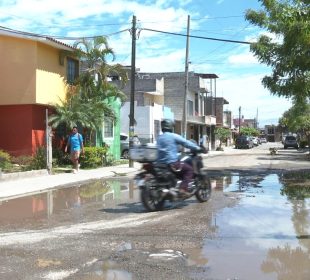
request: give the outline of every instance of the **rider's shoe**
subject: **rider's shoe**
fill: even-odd
[[[195,191],[196,187],[194,182],[190,182],[188,185],[188,192],[193,193]]]
[[[191,194],[188,190],[184,188],[180,188],[179,191],[180,196],[183,197],[187,197],[191,195]]]

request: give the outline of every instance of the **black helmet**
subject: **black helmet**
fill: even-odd
[[[167,132],[165,131],[171,132],[173,131],[174,123],[174,121],[170,119],[165,119],[161,121],[161,128],[163,132]]]

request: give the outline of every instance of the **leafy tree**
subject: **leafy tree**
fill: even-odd
[[[126,97],[116,85],[109,83],[109,79],[112,75],[121,77],[122,82],[124,85],[127,81],[127,74],[121,64],[109,65],[107,62],[108,57],[111,57],[113,62],[115,55],[113,51],[108,45],[107,39],[104,37],[97,37],[92,40],[83,39],[74,43],[74,46],[77,50],[76,55],[81,61],[83,71],[77,81],[79,95],[82,102],[91,104],[94,110],[89,114],[92,119],[92,125],[90,131],[90,137],[95,131],[100,135],[103,121],[108,119],[114,122],[116,121],[115,113],[109,105],[110,100],[119,98],[121,102],[125,101]]]
[[[78,95],[74,95],[70,95],[70,91],[67,95],[66,100],[62,100],[57,104],[54,105],[55,113],[49,117],[49,121],[52,127],[57,128],[63,124],[68,132],[73,126],[80,125],[86,127],[90,125],[88,121],[89,117],[87,113],[90,110],[85,110],[87,105],[87,104],[80,102],[80,99]],[[72,94],[72,90],[71,93]]]
[[[302,102],[300,101],[296,102],[296,100],[293,105],[290,109],[285,112],[279,120],[279,124],[287,128],[290,132],[294,132],[300,134],[302,139],[303,138],[307,138],[308,140],[309,148],[310,146],[310,103],[306,101]]]
[[[55,113],[50,118],[50,122],[53,128],[63,124],[68,130],[74,125],[79,125],[89,130],[90,143],[94,131],[100,131],[104,119],[116,120],[115,113],[109,104],[109,100],[118,98],[123,102],[126,96],[114,85],[108,82],[109,75],[116,74],[122,77],[123,84],[128,80],[126,73],[120,64],[110,65],[107,62],[107,58],[110,54],[113,60],[115,56],[113,50],[109,47],[105,37],[98,37],[92,40],[83,39],[74,43],[76,49],[75,56],[80,59],[81,63],[82,73],[76,80],[73,86],[70,85],[66,100],[62,100],[59,105],[55,105]]]
[[[74,43],[74,47],[77,48],[76,55],[80,60],[84,69],[77,82],[80,87],[80,93],[83,100],[88,100],[89,98],[96,99],[105,100],[108,98],[119,98],[124,102],[126,98],[125,95],[114,85],[108,82],[109,77],[115,75],[120,76],[123,85],[128,81],[127,74],[122,65],[119,64],[111,65],[107,63],[107,58],[112,56],[112,62],[115,58],[115,55],[112,49],[108,45],[107,39],[104,37],[97,37],[92,40],[83,39]]]
[[[250,48],[259,61],[272,67],[272,75],[263,77],[262,84],[271,91],[272,94],[289,98],[302,99],[310,96],[310,11],[309,0],[259,0],[264,8],[262,11],[247,10],[246,15],[246,19],[253,24],[267,30],[278,38],[277,42],[271,38],[271,36],[265,35],[261,35],[257,43],[252,43]]]
[[[231,134],[230,130],[222,127],[217,127],[216,129],[215,127],[215,132],[214,132],[216,137],[218,138],[220,142],[219,148],[221,151],[222,147],[222,142],[226,141],[230,136]]]
[[[255,136],[259,136],[260,134],[260,133],[257,129],[250,127],[241,127],[240,130],[240,135]]]

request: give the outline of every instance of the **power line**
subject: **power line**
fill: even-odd
[[[16,30],[9,28],[1,26],[0,25],[0,30],[9,31],[9,32],[21,35],[30,36],[41,38],[49,38],[66,40],[70,40],[89,39],[93,39],[99,37],[109,37],[118,34],[128,31],[130,30],[128,29],[121,30],[113,33],[112,33],[104,35],[84,36],[71,37],[61,36],[56,36],[41,34],[33,33],[24,31]]]
[[[225,42],[235,43],[244,44],[251,44],[251,42],[241,41],[235,40],[221,39],[209,37],[200,36],[190,35],[188,37],[200,39],[211,40]],[[186,34],[182,34],[178,33],[164,31],[152,29],[146,28],[142,28],[142,30],[143,30],[160,33],[173,35],[187,37],[187,35]]]
[[[216,51],[217,51],[221,48],[225,46],[225,42],[221,44],[221,45],[209,52],[208,51],[208,55],[209,55],[215,52]],[[232,37],[237,35],[242,31],[246,29],[249,25],[248,23],[243,29],[238,32],[237,32],[230,37]],[[229,50],[230,51],[236,48],[236,46],[233,46],[228,49],[226,49],[226,54]],[[200,60],[200,63],[196,63],[196,65],[199,65],[205,63],[205,61]]]

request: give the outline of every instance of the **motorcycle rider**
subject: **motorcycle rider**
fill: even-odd
[[[202,151],[203,149],[196,145],[194,142],[187,140],[181,136],[173,132],[174,122],[169,119],[163,119],[161,123],[162,134],[158,136],[157,140],[158,156],[157,162],[159,163],[168,164],[173,171],[177,170],[181,172],[182,178],[182,182],[180,188],[180,192],[184,193],[185,195],[191,192],[189,185],[193,180],[193,168],[188,164],[184,162],[179,161],[179,154],[178,156],[179,149],[179,145],[190,149],[196,151]]]

